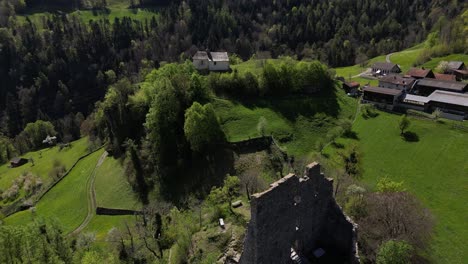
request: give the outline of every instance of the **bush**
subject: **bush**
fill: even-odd
[[[361,109],[362,113],[362,115],[365,119],[377,117],[378,115],[378,114],[374,105],[370,104],[365,104],[367,105],[363,105]]]
[[[407,264],[411,263],[410,259],[411,259],[413,248],[411,245],[404,241],[399,241],[391,240],[382,244],[379,249],[377,255],[376,264]]]
[[[55,160],[53,164],[53,168],[52,169],[49,173],[49,175],[52,179],[57,180],[61,178],[65,173],[66,172],[66,168],[59,160]]]

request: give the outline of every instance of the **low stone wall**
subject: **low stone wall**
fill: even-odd
[[[142,214],[142,212],[141,211],[122,209],[115,209],[111,208],[97,207],[96,210],[96,214],[99,215],[135,215]]]

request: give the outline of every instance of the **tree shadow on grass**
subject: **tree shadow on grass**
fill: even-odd
[[[407,131],[402,134],[403,139],[408,142],[417,142],[419,141],[419,137],[416,133],[409,131]]]

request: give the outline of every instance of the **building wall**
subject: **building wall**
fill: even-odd
[[[229,62],[227,61],[217,61],[219,62],[210,61],[209,63],[209,67],[210,71],[228,71],[230,67],[229,66]]]
[[[208,60],[202,60],[194,59],[193,62],[193,64],[197,70],[204,70],[209,68],[209,64]]]
[[[280,180],[272,184],[270,189],[262,193],[252,195],[251,206],[251,217],[245,239],[243,252],[239,263],[246,264],[290,263],[291,247],[295,249],[299,254],[308,256],[318,247],[326,247],[335,249],[326,253],[331,254],[343,255],[346,263],[360,263],[357,253],[356,226],[345,216],[333,197],[333,182],[320,173],[320,164],[312,163],[307,167],[304,179],[293,174],[289,174]]]

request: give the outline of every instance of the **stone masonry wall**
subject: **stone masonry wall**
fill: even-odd
[[[267,191],[252,195],[251,204],[251,218],[244,243],[243,253],[240,260],[241,264],[291,263],[291,247],[303,255],[309,255],[318,247],[331,248],[337,252],[326,252],[330,254],[344,255],[347,263],[358,263],[356,240],[356,226],[344,214],[333,198],[333,182],[322,174],[318,163],[312,163],[306,167],[305,177],[300,178],[293,174],[288,175],[273,184]]]

